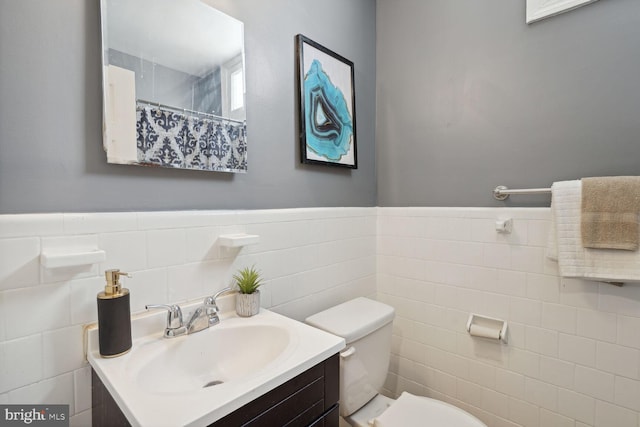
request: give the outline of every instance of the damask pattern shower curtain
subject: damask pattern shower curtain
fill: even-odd
[[[175,112],[156,107],[138,105],[136,110],[137,156],[140,164],[213,171],[238,172],[247,172],[246,123],[233,123],[223,119],[203,118]]]

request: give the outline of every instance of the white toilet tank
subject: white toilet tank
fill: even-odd
[[[394,316],[394,309],[387,305],[367,298],[359,297],[306,318],[306,322],[315,327],[344,338],[346,342],[346,349],[340,354],[340,412],[341,416],[347,416],[358,410],[379,393],[386,379],[391,351],[392,323]]]

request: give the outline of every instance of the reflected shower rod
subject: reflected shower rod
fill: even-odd
[[[155,106],[162,109],[173,110],[171,111],[180,112],[201,115],[212,118],[225,121],[243,124],[246,123],[243,121],[229,118],[212,114],[189,109],[181,108],[168,105],[153,101],[146,100],[142,99],[137,99],[136,102],[139,103],[146,104],[150,106]]]

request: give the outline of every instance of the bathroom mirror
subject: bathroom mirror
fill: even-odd
[[[247,164],[244,51],[244,28],[242,22],[215,9],[204,0],[101,0],[103,81],[103,140],[108,162],[112,163],[227,172],[246,172]]]

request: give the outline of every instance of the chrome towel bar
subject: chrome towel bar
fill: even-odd
[[[516,195],[539,194],[551,194],[551,188],[544,188],[522,189],[509,189],[508,187],[500,185],[496,187],[493,191],[493,195],[495,199],[500,200],[505,200],[512,194]]]

